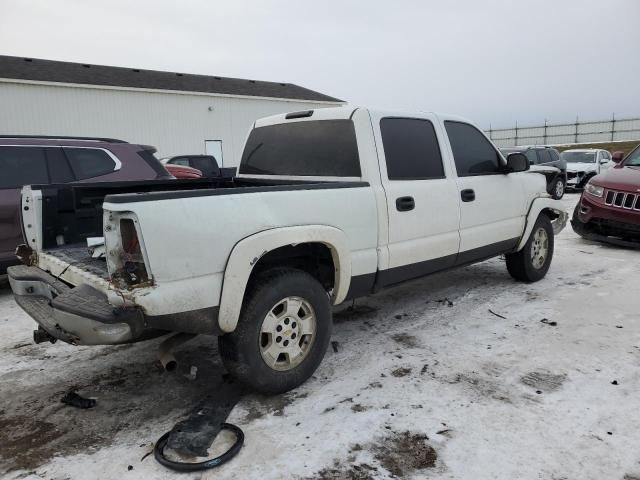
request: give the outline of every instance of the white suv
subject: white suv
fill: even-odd
[[[560,158],[567,162],[567,189],[582,189],[592,177],[598,174],[603,170],[609,168],[614,164],[610,152],[602,149],[570,149],[562,152]]]

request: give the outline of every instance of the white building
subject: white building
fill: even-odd
[[[0,56],[0,135],[55,135],[111,137],[135,143],[152,145],[157,148],[159,157],[187,154],[213,154],[224,167],[237,166],[249,130],[256,119],[273,114],[340,105],[343,101],[293,84],[95,65],[6,56]]]

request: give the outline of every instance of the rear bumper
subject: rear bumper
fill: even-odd
[[[126,343],[148,339],[171,331],[195,333],[220,333],[213,328],[217,323],[217,308],[186,312],[174,315],[146,316],[139,307],[115,307],[108,302],[106,294],[88,285],[72,287],[37,267],[20,265],[8,268],[9,280],[16,302],[51,336],[71,344],[80,345],[109,345]]]
[[[566,189],[579,189],[583,188],[585,183],[588,176],[585,172],[567,172],[566,177]]]
[[[16,302],[46,331],[52,336],[68,343],[80,345],[101,345],[127,343],[141,336],[146,329],[144,316],[140,310],[132,308],[115,308],[108,303],[106,295],[90,286],[84,285],[73,288],[38,268],[19,265],[9,268],[7,273]]]

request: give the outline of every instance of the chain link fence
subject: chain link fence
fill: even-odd
[[[555,145],[600,142],[609,142],[633,140],[640,140],[640,118],[631,118],[617,119],[613,116],[610,120],[582,122],[577,119],[574,123],[552,124],[545,122],[543,126],[527,127],[519,127],[516,122],[515,128],[501,129],[490,129],[486,131],[489,136],[498,147],[506,147],[528,145]]]

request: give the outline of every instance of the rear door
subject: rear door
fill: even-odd
[[[539,158],[538,164],[543,165],[549,166],[553,166],[552,164],[553,160],[551,156],[550,151],[545,149],[537,149],[538,160]]]
[[[457,264],[466,264],[503,253],[516,246],[524,228],[525,216],[525,197],[522,190],[521,176],[529,173],[524,172],[509,174],[503,173],[504,161],[498,151],[482,131],[471,124],[456,120],[444,120],[451,154],[454,160],[457,176],[458,197],[460,201],[460,249]]]
[[[20,192],[23,185],[36,184],[49,184],[49,178],[44,149],[39,147],[15,146],[0,146],[0,269],[4,270],[5,266],[10,263],[15,263],[15,250],[18,245],[23,242],[21,223],[20,198]]]
[[[434,115],[424,115],[408,118],[377,113],[372,115],[383,185],[387,199],[389,268],[379,272],[379,284],[389,285],[451,267],[455,264],[459,243],[459,204],[456,185],[450,165],[443,158],[441,145],[444,134]]]

